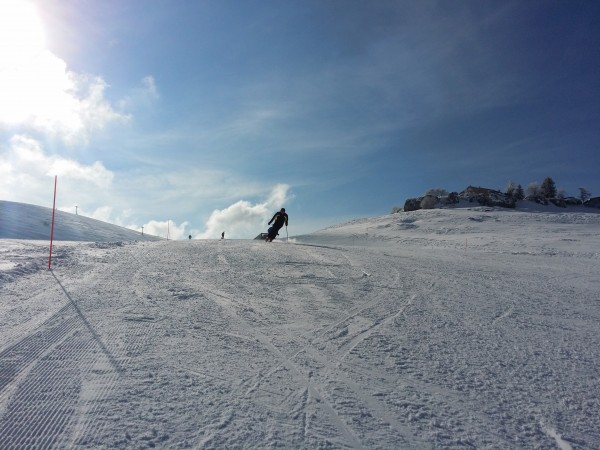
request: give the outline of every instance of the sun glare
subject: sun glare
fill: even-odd
[[[25,0],[0,0],[0,123],[17,124],[31,119],[35,120],[39,115],[40,108],[47,109],[47,98],[42,94],[47,84],[47,72],[48,53],[45,49],[44,34],[42,24],[33,5]]]
[[[81,123],[77,116],[77,100],[72,96],[73,82],[67,71],[66,63],[46,49],[43,26],[34,5],[24,0],[0,0],[0,123],[11,125],[26,124],[51,132],[81,129]]]
[[[90,77],[69,71],[66,62],[46,48],[43,25],[34,5],[26,0],[0,0],[0,125],[31,127],[54,136],[58,136],[71,144],[78,139],[86,139],[87,130],[102,128],[106,123],[115,120],[125,120],[128,118],[115,112],[103,97],[103,91],[106,85],[100,77]]]
[[[6,69],[16,66],[35,56],[44,50],[45,46],[45,40],[42,24],[33,5],[23,0],[0,0],[0,65]]]

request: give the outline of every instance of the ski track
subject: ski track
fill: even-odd
[[[381,400],[365,394],[363,389],[346,377],[343,377],[343,389],[350,389],[354,398],[354,408],[357,408],[356,399],[360,399],[359,403],[364,403],[358,408],[370,407],[369,415],[373,415],[382,423],[393,424],[393,428],[396,432],[390,443],[403,441],[408,436],[410,442],[419,442],[418,438],[411,433],[407,426],[403,425],[388,414],[382,412]],[[337,355],[334,360],[339,367],[341,361],[358,345],[374,333],[376,329],[389,323],[404,311],[416,297],[412,296],[399,310],[391,314],[387,313],[381,320],[375,320],[371,326],[352,337],[348,343],[338,346],[337,350],[341,355]],[[322,363],[328,359],[322,356],[314,347],[314,341],[296,351],[291,357],[282,360],[283,355],[279,355],[279,363],[275,365],[254,384],[246,393],[248,395],[258,388],[259,384],[269,379],[283,366],[289,365],[298,356],[302,353],[309,353]],[[373,307],[382,301],[374,301],[368,300],[354,307],[352,312],[341,321],[332,324],[319,336],[326,336],[336,329],[347,327],[347,323],[366,310]],[[312,386],[316,386],[315,391],[316,397],[321,398],[325,397],[321,392],[327,392],[327,387],[315,381],[312,375],[312,371],[309,371],[309,378],[312,382]],[[351,447],[369,447],[351,438],[358,434],[349,427],[350,434],[345,434]],[[327,411],[330,417],[338,418],[339,414],[336,410],[332,401],[328,401]],[[392,286],[385,286],[391,289],[396,288],[400,275],[396,269],[396,275]],[[350,425],[346,422],[337,421],[341,432]],[[304,263],[294,262],[296,263],[286,262],[285,264],[303,267]],[[333,279],[338,278],[327,268],[328,275]],[[299,372],[299,368],[292,365],[294,371]],[[340,391],[339,384],[333,390]],[[309,433],[305,427],[305,439]],[[331,373],[331,367],[325,371]],[[348,422],[352,422],[352,418],[347,418]],[[221,295],[222,299],[227,297]],[[234,303],[232,299],[227,300]]]
[[[335,408],[328,399],[321,394],[322,387],[311,383],[311,373],[304,375],[304,370],[295,364],[292,359],[282,354],[278,348],[274,346],[269,337],[262,333],[258,333],[245,319],[229,308],[233,317],[245,325],[244,332],[261,342],[279,363],[271,367],[265,375],[257,380],[250,388],[246,390],[245,395],[250,396],[255,390],[260,389],[259,385],[263,379],[268,379],[279,370],[283,367],[294,374],[294,384],[299,384],[302,390],[306,392],[306,397],[302,397],[303,409],[304,410],[302,427],[304,441],[309,440],[310,430],[310,418],[307,409],[308,399],[313,398],[318,399],[322,401],[328,417],[333,423],[339,434],[341,434],[349,445],[356,448],[361,448],[363,446],[352,429],[340,418]],[[233,298],[223,294],[216,294],[219,301],[226,306],[232,305],[235,307],[241,306]],[[305,263],[284,262],[283,264],[292,265],[304,265]],[[330,270],[325,269],[330,278],[336,278]],[[304,381],[304,376],[308,376],[308,381]],[[225,303],[221,302],[224,298],[227,302]],[[218,258],[222,262],[224,258]],[[216,295],[213,291],[212,295]]]
[[[329,419],[333,421],[338,431],[352,447],[359,448],[363,447],[355,433],[339,416],[335,408],[327,398],[322,395],[321,390],[321,386],[315,386],[315,383],[311,383],[311,373],[309,372],[307,382],[303,382],[304,370],[294,363],[292,359],[281,353],[264,334],[253,331],[250,325],[246,323],[246,332],[251,335],[254,335],[268,350],[278,362],[262,377],[255,382],[245,393],[247,397],[251,396],[254,391],[260,388],[259,384],[265,379],[269,379],[278,371],[282,368],[293,373],[293,383],[304,387],[310,397],[322,400]],[[303,426],[305,441],[309,433],[308,422],[305,418]],[[237,319],[245,323],[244,319],[238,316]],[[302,409],[306,410],[307,402]],[[227,299],[233,303],[232,299]],[[261,389],[267,392],[269,390]]]
[[[82,393],[87,401],[95,402],[100,399],[116,380],[115,376],[120,370],[119,364],[96,331],[78,304],[85,303],[85,298],[77,294],[77,288],[69,283],[66,288],[61,282],[62,274],[57,276],[55,272],[47,272],[39,275],[46,277],[50,274],[57,289],[50,289],[46,296],[60,296],[64,306],[51,317],[39,326],[37,331],[6,348],[0,355],[3,364],[0,373],[0,398],[4,405],[0,430],[0,448],[52,448],[78,444],[77,435],[93,436],[94,432],[88,428],[90,421],[75,420],[77,409],[90,409],[82,400]],[[87,289],[91,286],[105,286],[118,279],[124,268],[120,267],[100,275],[99,280],[93,271],[82,280]],[[84,392],[87,385],[84,379],[94,377],[96,386],[89,392]],[[45,301],[44,294],[36,294],[40,302]],[[98,423],[91,426],[98,429]]]
[[[11,307],[11,327],[0,330],[4,339],[0,348],[0,448],[222,448],[226,447],[361,448],[593,448],[600,440],[592,425],[594,414],[583,415],[579,398],[587,398],[586,409],[600,410],[592,373],[571,383],[569,372],[590,371],[599,352],[588,346],[599,340],[579,325],[587,319],[585,306],[597,293],[583,289],[573,296],[582,275],[568,273],[559,284],[556,271],[535,282],[540,291],[529,289],[528,259],[536,255],[518,255],[522,264],[513,268],[515,255],[500,251],[492,269],[475,253],[436,253],[435,258],[414,257],[411,253],[314,244],[310,245],[267,244],[260,242],[181,242],[126,244],[70,244],[59,250],[56,268],[50,273],[31,263],[25,275],[10,279],[2,291],[9,302],[19,302],[20,283],[30,286],[34,315],[24,327],[17,307]],[[561,318],[554,317],[564,298],[571,298],[572,309]],[[559,328],[570,335],[568,346],[551,333]],[[490,291],[498,292],[497,303],[477,302]],[[518,339],[525,333],[535,338],[528,341]],[[169,420],[176,408],[178,421]],[[568,364],[575,356],[581,365]]]

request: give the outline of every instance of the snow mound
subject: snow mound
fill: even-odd
[[[61,241],[78,241],[101,242],[130,241],[139,240],[143,241],[152,240],[159,240],[160,238],[148,235],[143,235],[139,232],[83,216],[56,210],[55,215],[54,240]],[[0,239],[45,240],[50,240],[52,217],[52,209],[40,206],[0,200]]]
[[[372,247],[383,248],[397,245],[407,251],[437,250],[472,252],[477,251],[504,253],[520,253],[598,257],[597,248],[589,246],[589,240],[597,238],[600,221],[600,213],[588,208],[569,209],[566,213],[564,208],[524,209],[519,210],[484,207],[421,210],[397,213],[378,217],[357,219],[330,227],[308,235],[296,236],[294,241],[307,244]]]

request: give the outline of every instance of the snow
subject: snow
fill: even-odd
[[[64,233],[65,241],[55,241],[53,269],[47,271],[48,241],[35,240],[36,226],[7,226],[5,217],[0,218],[0,364],[0,448],[469,448],[600,449],[600,280],[600,214],[590,209],[501,210],[474,207],[409,212],[358,220],[270,244],[251,240],[140,241],[110,234],[109,224],[86,229],[87,242]],[[29,210],[28,218],[38,225],[46,220]]]
[[[65,212],[55,209],[55,217],[54,240],[87,241],[104,242],[111,241],[156,240],[160,238],[129,229],[121,227],[83,216]],[[0,238],[46,240],[50,239],[52,219],[52,209],[40,206],[0,200]]]

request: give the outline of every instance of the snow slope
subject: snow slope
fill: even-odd
[[[0,448],[377,448],[600,449],[600,281],[600,215],[592,212],[528,212],[462,208],[411,212],[357,220],[279,244],[256,241],[60,242],[53,271],[44,270],[46,242],[0,239]]]
[[[53,240],[107,242],[140,240],[138,241],[157,240],[161,238],[148,235],[143,235],[139,232],[90,218],[61,211],[55,209],[55,224]],[[0,239],[17,239],[50,240],[52,217],[52,209],[40,206],[0,200]]]

